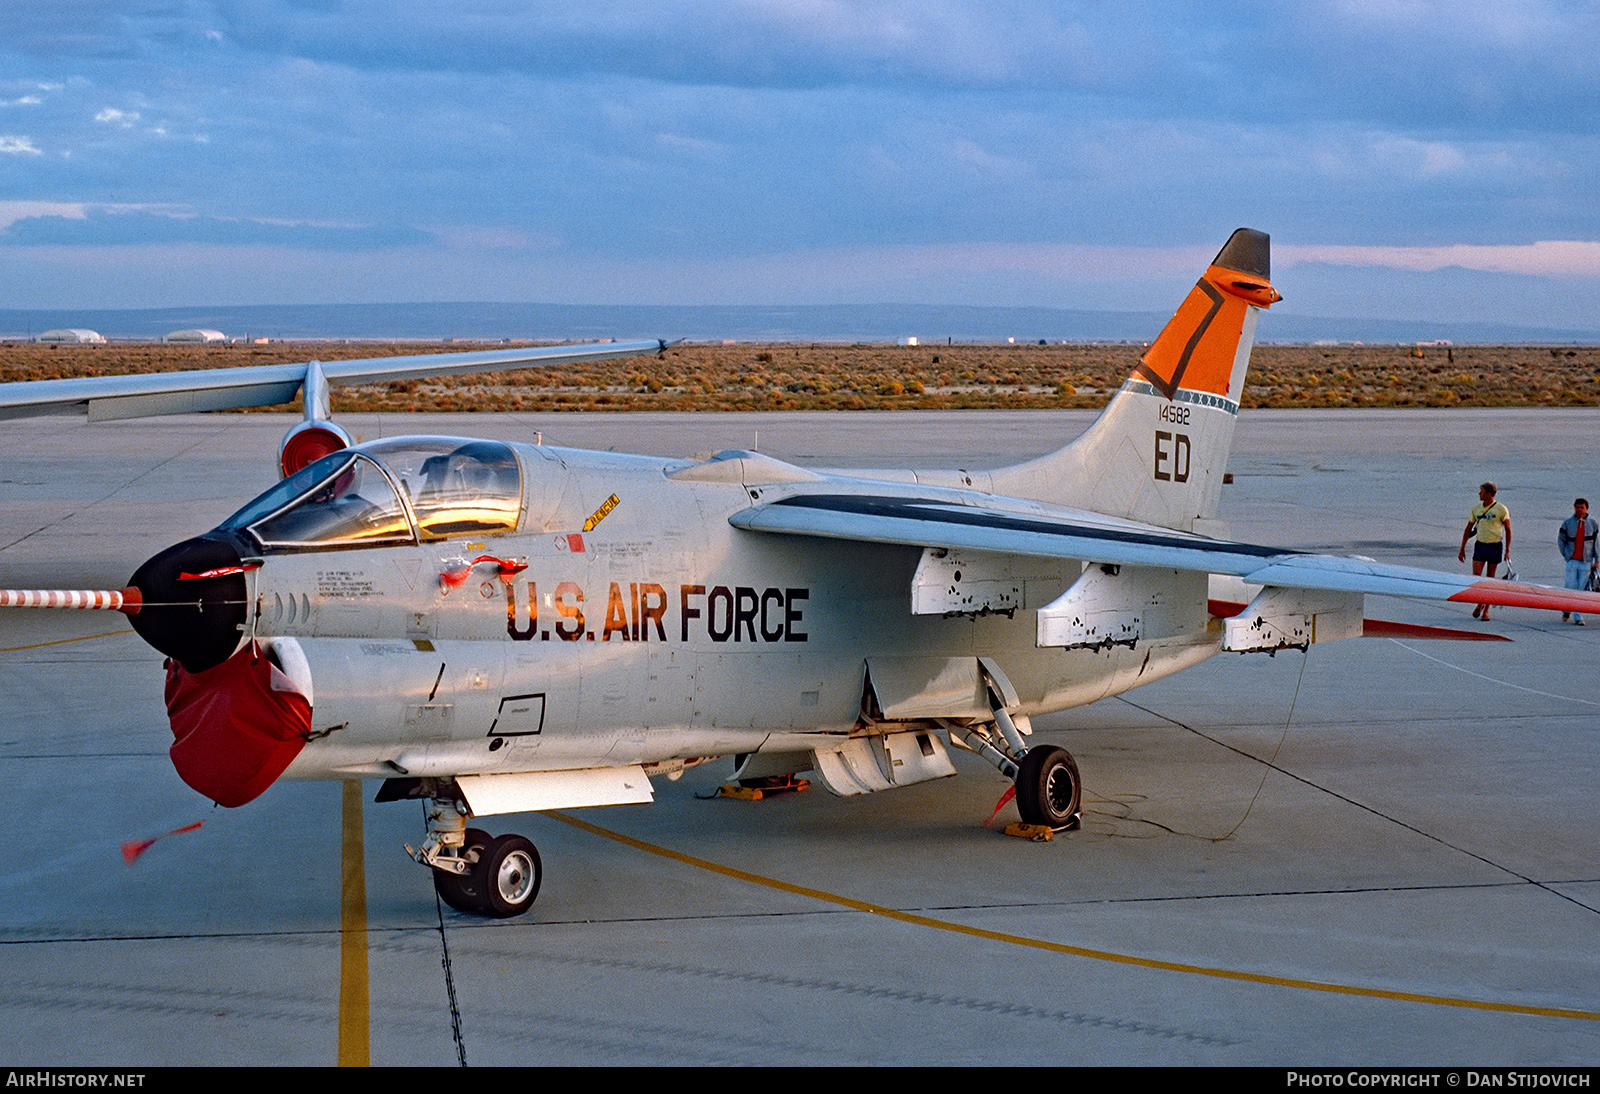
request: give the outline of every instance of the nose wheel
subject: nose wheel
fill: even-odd
[[[505,835],[490,841],[485,847],[474,871],[474,877],[482,899],[481,912],[499,918],[509,918],[525,913],[535,901],[542,881],[542,864],[535,846],[523,836]]]
[[[436,891],[443,901],[458,912],[510,919],[526,912],[536,900],[542,881],[542,862],[534,844],[523,836],[510,834],[494,838],[478,829],[467,829],[460,858],[468,867],[466,874],[435,866],[432,871]]]
[[[438,898],[457,911],[506,919],[525,913],[536,900],[542,881],[542,863],[535,845],[523,836],[511,834],[494,837],[482,830],[465,826],[470,813],[465,803],[430,781],[415,784],[416,796],[432,794],[427,813],[427,838],[419,848],[405,848],[412,859],[429,867]],[[412,786],[387,784],[378,800],[398,800],[407,796]]]

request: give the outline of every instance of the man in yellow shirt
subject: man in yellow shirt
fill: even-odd
[[[1480,484],[1479,503],[1473,507],[1462,537],[1458,559],[1464,562],[1466,558],[1466,546],[1469,539],[1476,538],[1473,557],[1473,574],[1479,576],[1483,575],[1487,565],[1487,575],[1493,579],[1497,567],[1502,560],[1509,564],[1512,533],[1509,510],[1496,500],[1496,485],[1490,481]],[[1487,621],[1489,617],[1489,605],[1481,604],[1474,608],[1473,616]]]

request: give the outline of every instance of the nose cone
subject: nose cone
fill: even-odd
[[[241,645],[248,616],[247,587],[240,546],[229,533],[212,533],[176,545],[147,560],[128,582],[143,595],[144,603],[139,613],[129,618],[134,628],[145,641],[195,674],[226,661]]]

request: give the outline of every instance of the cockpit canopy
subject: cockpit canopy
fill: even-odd
[[[519,462],[510,448],[499,442],[438,437],[411,437],[375,442],[325,456],[285,479],[225,521],[220,530],[247,532],[264,548],[293,549],[409,544],[461,535],[493,535],[516,530],[522,505],[522,480]]]

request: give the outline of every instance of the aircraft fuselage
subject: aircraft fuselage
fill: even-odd
[[[406,545],[267,552],[250,575],[250,637],[294,639],[304,653],[314,685],[312,739],[285,774],[303,779],[405,773],[416,775],[603,767],[762,751],[804,751],[863,730],[863,697],[870,671],[885,710],[865,712],[881,733],[901,722],[987,717],[953,666],[988,658],[1009,678],[1022,716],[1081,705],[1190,666],[1218,651],[1218,628],[1208,615],[1204,576],[1163,571],[1161,604],[1143,606],[1144,632],[1139,642],[1074,649],[1038,646],[1036,613],[1080,578],[1082,562],[1040,558],[1011,574],[1015,591],[1006,610],[908,614],[921,548],[752,533],[732,527],[727,517],[753,503],[801,492],[848,493],[869,481],[793,470],[798,481],[782,481],[785,465],[747,453],[696,463],[512,444],[523,471],[523,527],[519,531]],[[983,494],[946,490],[950,496],[981,505]],[[874,493],[902,488],[876,481]]]

